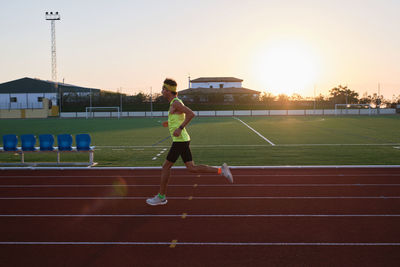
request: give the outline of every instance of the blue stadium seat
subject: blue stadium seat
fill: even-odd
[[[6,151],[18,151],[17,145],[18,143],[18,139],[16,135],[14,134],[8,134],[3,136],[3,150]]]
[[[36,137],[32,134],[23,134],[25,135],[21,135],[21,142],[22,150],[25,151],[35,151],[36,149],[35,150],[36,141]]]
[[[77,150],[80,151],[87,151],[91,150],[90,146],[91,140],[91,138],[89,134],[77,134],[76,137],[76,142]]]
[[[69,134],[62,134],[57,136],[58,148],[59,151],[71,151],[72,149],[72,142],[73,140],[71,135]]]
[[[54,139],[53,135],[49,134],[41,134],[43,135],[39,135],[40,151],[53,151],[54,149]]]

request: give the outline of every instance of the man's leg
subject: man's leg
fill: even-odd
[[[219,168],[214,167],[206,165],[195,165],[193,159],[190,147],[190,141],[188,142],[182,143],[182,149],[181,156],[184,163],[189,171],[195,173],[213,173],[218,174],[219,172]]]
[[[163,163],[162,169],[160,185],[160,190],[159,194],[158,194],[152,198],[149,198],[146,200],[147,204],[154,206],[155,205],[163,205],[167,204],[166,193],[167,188],[170,175],[170,170],[174,163],[167,160],[165,160],[164,165]]]
[[[185,164],[187,168],[190,172],[199,173],[213,173],[218,174],[219,170],[219,168],[214,167],[206,165],[195,165],[193,161],[187,161],[189,162],[185,162]]]
[[[164,165],[163,163],[162,169],[160,185],[160,191],[159,193],[164,196],[166,195],[167,188],[169,180],[170,174],[170,170],[174,163],[167,160],[165,160]]]
[[[221,167],[222,168],[218,168],[206,165],[195,165],[193,161],[187,161],[189,162],[185,162],[185,164],[187,168],[190,172],[199,173],[211,173],[220,174],[226,177],[230,183],[233,183],[233,177],[229,168],[225,162]]]
[[[193,161],[191,152],[190,147],[190,142],[185,142],[181,156],[187,168],[190,172],[199,173],[208,173],[221,174],[227,178],[230,183],[233,183],[233,177],[231,173],[227,164],[225,163],[219,168],[214,167],[206,165],[195,165]]]

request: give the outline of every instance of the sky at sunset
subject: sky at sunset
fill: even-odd
[[[130,1],[78,0],[60,1],[2,0],[0,15],[1,52],[0,83],[26,77],[51,80],[51,55],[50,22],[45,20],[45,11],[59,11],[62,20],[56,22],[57,67],[58,81],[81,86],[96,88],[134,93],[151,89],[158,92],[165,77],[176,78],[179,90],[188,88],[188,75],[193,79],[200,77],[234,77],[243,79],[243,87],[260,91],[266,91],[276,95],[282,93],[289,95],[294,93],[312,97],[314,93],[327,95],[330,89],[341,84],[357,91],[360,95],[377,93],[379,83],[381,93],[388,99],[400,95],[400,35],[398,30],[400,23],[400,1],[396,0],[246,0],[166,0]]]

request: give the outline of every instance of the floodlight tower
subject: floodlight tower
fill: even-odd
[[[45,15],[46,20],[50,20],[51,22],[51,41],[52,45],[51,49],[52,61],[52,80],[55,82],[57,82],[57,78],[56,61],[56,49],[55,30],[55,22],[56,20],[60,20],[60,17],[59,12],[46,12]]]

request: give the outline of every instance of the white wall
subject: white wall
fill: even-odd
[[[330,116],[340,115],[342,114],[335,114],[335,109],[325,110],[259,110],[248,110],[226,111],[193,111],[198,116],[208,117],[225,116],[289,116],[311,116],[316,115],[321,116],[325,115]],[[156,111],[151,114],[151,112],[122,112],[121,118],[122,117],[168,117],[168,111]],[[62,118],[85,118],[87,113],[83,112],[64,112],[60,114]],[[117,117],[117,112],[93,112],[95,113],[94,117]],[[353,110],[347,114],[350,115],[355,115],[368,116],[368,110]],[[387,115],[396,114],[396,109],[380,109],[380,115]],[[371,109],[370,115],[379,115],[376,109]],[[344,112],[342,116],[347,116]]]
[[[20,94],[12,93],[9,93],[5,94],[0,94],[0,107],[1,109],[5,109],[12,108],[10,109],[25,108],[41,108],[43,107],[42,102],[38,102],[38,97],[41,97],[49,99],[52,103],[53,105],[57,105],[57,94],[55,93],[29,93],[31,94],[23,93],[18,93]],[[10,104],[10,99],[11,97],[15,97],[17,98],[17,102],[11,102]]]
[[[240,82],[208,82],[204,83],[191,83],[191,88],[210,88],[211,85],[214,88],[220,88],[220,84],[224,84],[223,88],[228,88],[232,87],[236,88],[240,88],[242,87],[242,83]]]

